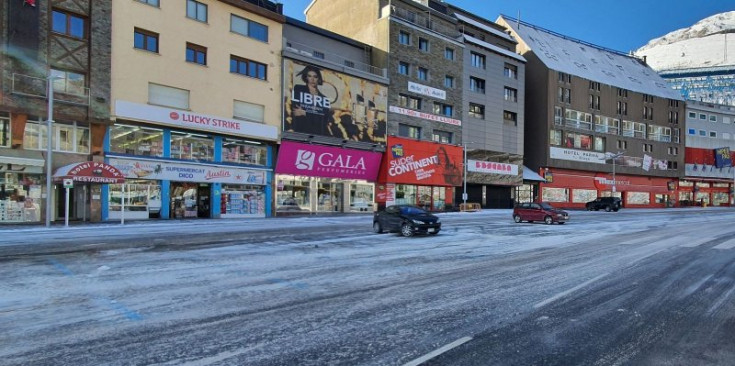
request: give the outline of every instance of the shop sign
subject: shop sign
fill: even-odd
[[[266,183],[266,171],[225,166],[192,164],[150,160],[139,160],[119,158],[109,158],[109,164],[114,166],[122,172],[126,178],[135,179],[163,180],[187,182],[239,184],[262,185]]]
[[[338,72],[315,65],[284,58],[284,72],[283,93],[284,97],[283,130],[318,136],[329,136],[349,140],[384,144],[386,139],[387,111],[387,86],[361,78]]]
[[[375,182],[379,170],[382,154],[377,152],[341,148],[319,145],[305,144],[287,141],[283,141],[279,150],[276,173],[332,178],[351,179],[361,179]]]
[[[194,113],[187,111],[117,100],[115,104],[115,113],[118,117],[150,122],[192,130],[204,131],[271,140],[277,140],[277,127],[264,124]]]
[[[490,174],[514,175],[518,175],[519,168],[518,165],[512,164],[493,162],[472,160],[468,160],[467,171],[474,172]]]
[[[458,186],[462,184],[462,148],[458,146],[400,138],[390,136],[388,140],[388,148],[381,171],[380,181],[410,184],[444,186]]]
[[[555,147],[550,147],[550,158],[555,159],[590,163],[605,164],[606,160],[605,154],[596,152],[570,149]]]
[[[114,166],[102,162],[91,161],[70,164],[57,169],[53,176],[55,182],[64,182],[67,178],[77,182],[96,183],[122,183],[126,180],[124,174]]]
[[[714,148],[715,166],[717,168],[719,168],[732,166],[732,161],[729,147],[723,147],[715,149]]]
[[[442,90],[409,81],[408,84],[408,90],[411,92],[424,95],[435,98],[443,100],[447,99],[446,98],[446,91]]]
[[[412,117],[421,118],[427,120],[444,123],[457,126],[461,126],[462,123],[461,120],[454,119],[443,116],[435,115],[413,110],[395,106],[390,106],[389,109],[390,112],[396,113]]]
[[[594,177],[594,184],[597,189],[607,189],[612,186],[614,182],[616,187],[626,186],[630,186],[631,184],[630,180],[623,179],[618,175],[615,180],[610,179],[607,173],[600,173]]]

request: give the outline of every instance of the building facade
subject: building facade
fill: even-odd
[[[101,220],[100,184],[77,182],[68,190],[61,189],[60,183],[50,177],[57,170],[70,164],[102,160],[104,135],[109,121],[110,89],[110,20],[111,0],[52,1],[5,1],[0,4],[0,68],[2,72],[0,79],[0,222],[50,222],[65,215],[65,194],[69,192],[69,213],[72,220]]]
[[[680,95],[642,61],[631,56],[567,37],[506,16],[500,16],[496,22],[507,28],[519,43],[517,51],[527,59],[526,76],[526,115],[525,154],[526,164],[545,178],[547,182],[542,184],[538,199],[569,208],[583,208],[585,203],[599,196],[621,196],[624,207],[664,207],[677,195],[675,182],[684,170],[684,102]]]
[[[280,128],[281,69],[279,65],[282,46],[282,6],[269,1],[234,1],[196,0],[176,1],[141,0],[114,2],[112,10],[112,118],[115,124],[110,127],[105,140],[106,161],[125,174],[126,183],[105,185],[102,194],[104,219],[111,220],[126,218],[220,218],[263,217],[271,215],[274,154]]]
[[[288,17],[283,29],[282,67],[283,71],[283,126],[276,167],[276,215],[315,214],[336,214],[358,212],[372,212],[375,207],[375,184],[387,138],[388,86],[387,70],[381,64],[373,64],[372,47],[337,34]]]
[[[463,90],[462,69],[464,54],[464,44],[461,40],[456,18],[452,17],[447,6],[439,1],[380,0],[355,2],[345,0],[335,1],[317,0],[312,2],[305,11],[307,23],[315,25],[373,46],[372,56],[374,63],[387,65],[390,82],[388,93],[387,134],[392,136],[445,145],[444,152],[462,143]],[[434,180],[419,180],[412,184],[395,183],[395,190],[388,189],[387,182],[379,180],[377,190],[380,197],[386,192],[397,195],[386,200],[376,199],[379,205],[394,201],[398,196],[403,197],[401,203],[420,204],[430,208],[451,209],[446,202],[452,202],[456,189],[462,186],[462,181],[443,181],[442,185],[436,184]],[[431,175],[430,171],[438,172],[440,167],[428,167],[421,172]],[[462,165],[461,161],[451,163]],[[430,202],[420,202],[427,198]]]

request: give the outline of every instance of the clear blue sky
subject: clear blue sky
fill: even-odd
[[[735,10],[735,1],[731,0],[448,0],[451,4],[493,21],[502,13],[517,19],[519,12],[521,20],[564,35],[623,52],[634,50],[644,45],[650,40],[677,29],[688,27],[700,20],[714,14]],[[280,0],[284,5],[284,15],[304,21],[303,11],[312,0]]]

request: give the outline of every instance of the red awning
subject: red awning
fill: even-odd
[[[125,182],[125,177],[123,173],[113,166],[102,162],[88,161],[87,162],[75,163],[64,166],[56,170],[53,176],[55,182],[60,182],[66,179],[71,179],[76,182],[95,183],[115,183],[120,184]]]

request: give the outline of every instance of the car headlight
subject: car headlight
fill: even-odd
[[[440,219],[437,219],[435,223],[438,224],[440,224]]]
[[[419,220],[413,219],[412,218],[412,222],[415,224],[419,225],[423,225],[424,223],[424,222]]]

